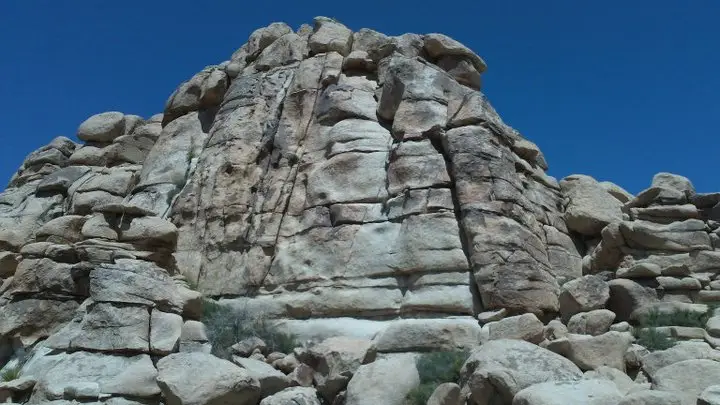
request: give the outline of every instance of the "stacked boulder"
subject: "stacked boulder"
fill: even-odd
[[[0,401],[123,404],[283,404],[401,405],[424,388],[422,358],[436,352],[466,353],[453,381],[443,381],[427,399],[427,405],[681,404],[718,403],[720,370],[720,316],[710,310],[720,296],[720,194],[697,194],[687,178],[665,173],[656,175],[650,188],[634,197],[616,185],[575,174],[559,182],[546,174],[547,162],[537,146],[506,125],[480,91],[485,62],[464,45],[442,34],[388,36],[366,28],[354,32],[333,19],[321,17],[295,31],[282,22],[259,29],[225,62],[207,67],[179,86],[168,98],[164,112],[148,119],[112,111],[91,116],[77,128],[82,146],[62,136],[29,155],[0,197],[0,372],[11,381],[0,382]],[[255,336],[221,348],[218,334],[237,332],[239,312],[269,323],[276,332],[293,335],[304,343],[281,354]],[[681,312],[706,322],[701,328],[667,324],[654,331],[684,341],[662,351],[635,338],[648,317]],[[229,309],[227,319],[203,320],[203,294],[218,301],[205,306]]]

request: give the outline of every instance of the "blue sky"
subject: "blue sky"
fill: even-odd
[[[445,2],[385,1],[340,2],[336,1],[188,1],[8,0],[0,3],[0,43],[2,50],[0,97],[0,183],[7,181],[28,153],[59,135],[73,136],[78,125],[91,114],[111,110],[148,116],[162,111],[164,102],[176,86],[207,65],[225,61],[255,29],[275,21],[285,21],[295,28],[319,14],[334,17],[355,30],[368,27],[388,34],[442,32],[466,44],[486,59],[489,68],[484,77],[484,90],[505,121],[541,147],[550,165],[549,173],[558,178],[574,173],[588,174],[600,180],[612,180],[635,194],[648,186],[654,173],[667,170],[688,176],[700,192],[720,191],[717,175],[720,146],[720,81],[718,70],[720,63],[720,1],[705,0],[684,2],[667,0],[601,1],[553,0],[545,2],[526,0]]]

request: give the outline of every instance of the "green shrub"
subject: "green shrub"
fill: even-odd
[[[672,312],[661,312],[657,310],[654,310],[650,312],[641,320],[640,325],[646,327],[678,326],[695,327],[699,327],[704,328],[706,322],[712,314],[710,310],[705,313],[701,313],[683,310]]]
[[[676,340],[660,332],[654,327],[648,327],[646,328],[638,329],[636,333],[637,341],[635,342],[651,351],[667,350],[676,344]]]
[[[420,378],[420,385],[409,392],[406,398],[414,405],[426,405],[427,401],[439,384],[450,382],[460,383],[460,371],[463,365],[469,356],[469,353],[465,351],[442,351],[440,352],[432,352],[421,355],[417,360],[416,365]]]
[[[252,337],[257,337],[263,340],[271,352],[276,351],[290,354],[295,347],[299,346],[294,335],[282,333],[270,325],[265,319],[257,317],[251,317],[244,311],[236,311],[227,306],[220,305],[213,301],[205,300],[203,308],[203,321],[207,328],[208,338],[212,346],[214,355],[221,358],[230,359],[232,355],[230,347],[241,340]]]
[[[20,373],[21,367],[18,366],[16,367],[9,368],[3,371],[0,375],[0,379],[5,382],[12,381],[19,378],[20,377]]]

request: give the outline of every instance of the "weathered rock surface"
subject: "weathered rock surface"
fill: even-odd
[[[650,385],[669,392],[634,393],[622,400],[629,404],[674,403],[675,399],[713,401],[703,379],[690,383],[676,376],[694,371],[714,376],[720,337],[718,314],[700,326],[666,325],[656,330],[676,337],[709,342],[682,342],[671,349],[647,354],[642,348],[629,349],[629,333],[653,310],[665,315],[684,310],[704,320],[708,305],[720,301],[720,193],[698,194],[689,179],[672,173],[657,173],[649,188],[634,196],[615,184],[573,174],[559,182],[546,174],[549,165],[539,147],[504,123],[481,90],[485,61],[466,46],[442,34],[388,36],[365,28],[356,32],[332,18],[319,17],[297,30],[281,22],[259,29],[225,61],[194,73],[168,97],[163,113],[146,118],[114,111],[96,114],[79,124],[76,143],[61,136],[28,155],[0,197],[0,368],[17,367],[34,381],[31,403],[178,404],[319,404],[404,404],[406,394],[420,382],[414,362],[420,351],[471,349],[474,354],[464,367],[464,386],[447,385],[433,396],[431,404],[456,405],[467,392],[473,405],[511,403],[518,392],[517,403],[617,403],[617,395]],[[262,319],[310,346],[290,354],[268,353],[252,342],[233,342],[239,366],[210,356],[212,335],[202,323],[203,295]],[[639,374],[632,388],[621,375],[626,364]],[[572,361],[528,342],[557,350]],[[577,381],[587,369],[589,380]]]
[[[474,403],[482,405],[497,403],[510,403],[515,395],[523,389],[536,384],[549,381],[573,381],[581,378],[582,374],[578,367],[566,358],[528,342],[517,340],[495,340],[487,343],[472,352],[469,358],[463,366],[461,373],[469,388]]]
[[[198,353],[176,353],[163,358],[158,363],[157,382],[169,405],[204,404],[224,404],[228,403],[247,404],[255,404],[260,397],[261,388],[258,380],[252,377],[248,371],[231,363],[208,354]]]
[[[623,395],[619,392],[611,381],[603,380],[579,380],[581,381],[562,382],[552,381],[533,385],[520,391],[513,399],[512,405],[562,405],[566,404],[599,405],[616,405]]]

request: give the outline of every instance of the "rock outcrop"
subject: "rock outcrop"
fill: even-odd
[[[689,179],[672,173],[657,173],[648,189],[634,196],[615,184],[576,174],[555,181],[540,148],[503,122],[481,90],[485,61],[461,43],[441,34],[387,36],[367,28],[354,32],[334,19],[320,17],[296,30],[281,22],[257,30],[227,61],[207,67],[180,85],[168,98],[163,112],[147,119],[118,112],[101,112],[79,124],[76,142],[61,136],[29,155],[0,196],[0,371],[12,381],[0,383],[0,401],[64,404],[87,402],[110,404],[401,404],[427,389],[427,370],[417,364],[430,352],[467,353],[454,381],[435,381],[426,403],[451,405],[587,403],[591,404],[714,403],[720,366],[720,313],[713,308],[720,299],[720,193],[698,194]],[[237,338],[232,334],[252,327],[249,318],[271,326],[274,334]]]

